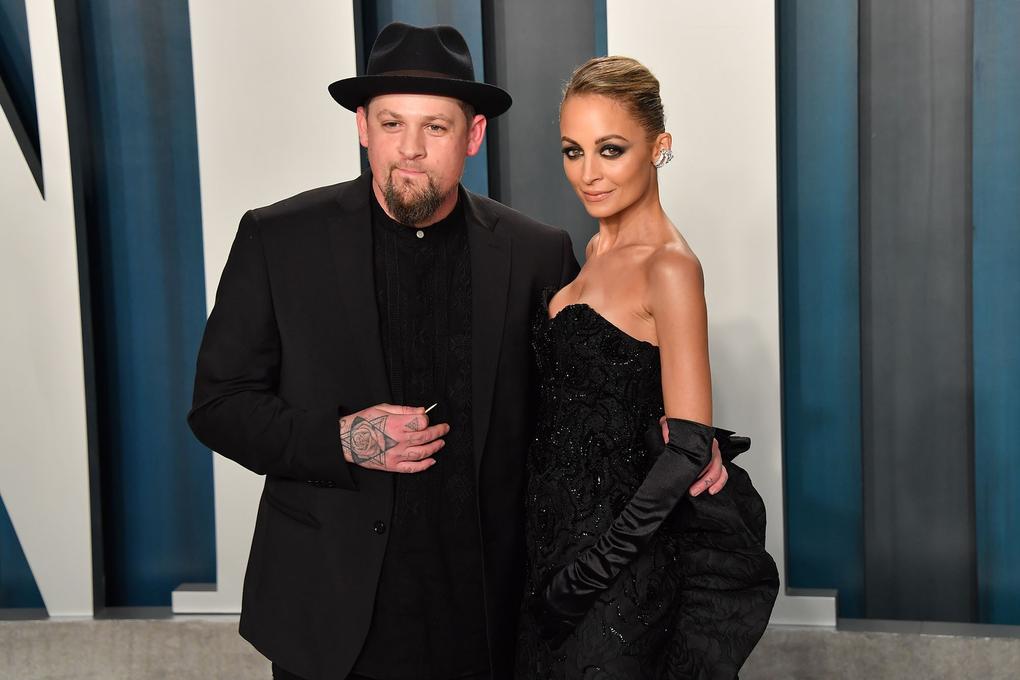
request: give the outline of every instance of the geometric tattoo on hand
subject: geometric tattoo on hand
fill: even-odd
[[[398,442],[387,435],[385,431],[385,427],[388,416],[383,415],[372,419],[366,419],[359,416],[355,417],[348,431],[341,431],[341,445],[349,451],[353,462],[363,466],[385,468],[385,453],[396,446]]]

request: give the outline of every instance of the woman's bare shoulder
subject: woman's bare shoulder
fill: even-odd
[[[650,300],[662,296],[667,299],[671,296],[692,294],[703,295],[704,279],[701,263],[693,251],[685,241],[679,239],[659,246],[650,254],[646,263]]]

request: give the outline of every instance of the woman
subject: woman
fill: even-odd
[[[528,457],[529,477],[527,496],[528,606],[522,619],[517,673],[522,678],[733,678],[765,629],[778,588],[777,568],[764,549],[764,507],[744,472],[730,462],[718,479],[700,477],[711,461],[713,439],[719,440],[724,460],[746,449],[750,442],[713,426],[706,311],[701,267],[691,248],[666,216],[659,201],[657,171],[672,157],[656,78],[642,65],[626,57],[592,59],[575,71],[565,90],[560,115],[564,172],[589,213],[599,219],[599,230],[587,246],[585,263],[577,278],[557,293],[546,292],[533,339],[541,378],[538,429]]]

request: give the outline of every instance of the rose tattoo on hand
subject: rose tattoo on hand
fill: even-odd
[[[342,445],[350,451],[351,458],[356,464],[375,467],[385,468],[385,453],[392,448],[397,445],[397,441],[388,436],[385,431],[385,427],[388,416],[383,415],[370,419],[355,416],[348,431],[340,433]]]

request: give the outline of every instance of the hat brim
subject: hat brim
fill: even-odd
[[[355,111],[372,97],[384,94],[430,94],[450,97],[462,100],[473,106],[477,113],[492,119],[510,108],[512,101],[510,94],[501,88],[480,82],[448,78],[404,75],[368,75],[343,79],[332,83],[328,88],[331,95],[340,105],[349,110]]]

